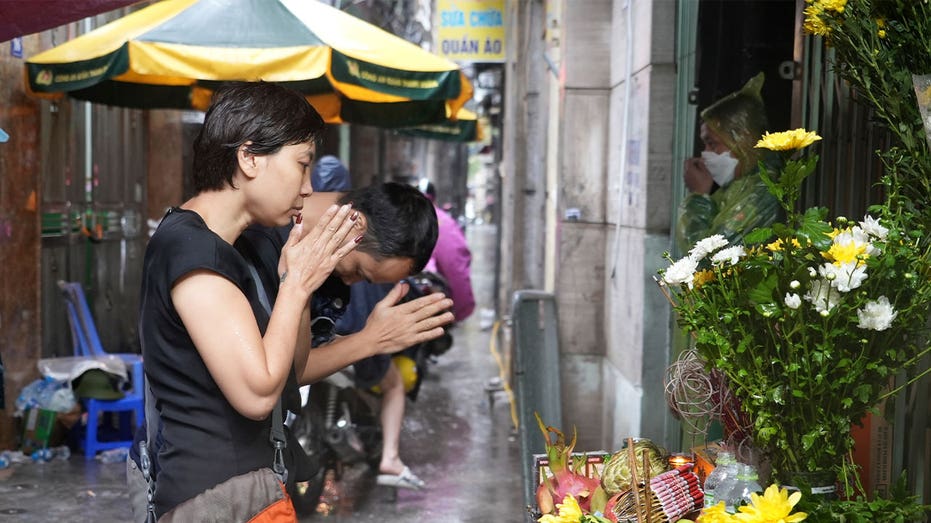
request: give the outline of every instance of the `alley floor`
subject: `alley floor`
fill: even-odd
[[[493,300],[495,232],[490,225],[471,226],[467,233],[473,253],[472,278],[478,306],[474,315],[453,330],[454,346],[431,367],[416,402],[409,402],[402,431],[401,454],[406,463],[428,484],[423,491],[401,491],[396,495],[374,483],[374,473],[364,466],[348,469],[329,491],[330,514],[305,517],[300,521],[367,522],[389,522],[408,523],[430,521],[474,523],[484,522],[517,523],[528,520],[523,512],[518,442],[511,422],[507,400],[499,391],[491,403],[485,385],[500,372],[491,351],[489,320],[482,324],[481,309],[491,309]],[[131,520],[125,484],[125,463],[86,462],[79,452],[67,460],[54,460],[46,464],[22,463],[0,471],[0,522],[119,522]]]

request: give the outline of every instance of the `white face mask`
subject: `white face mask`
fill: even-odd
[[[716,184],[722,187],[728,184],[734,179],[736,167],[738,164],[738,160],[732,156],[729,151],[720,154],[710,151],[703,151],[701,154],[705,166]]]

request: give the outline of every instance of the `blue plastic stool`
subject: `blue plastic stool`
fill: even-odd
[[[91,460],[95,458],[97,452],[117,448],[130,448],[133,442],[132,438],[135,428],[141,425],[144,418],[144,397],[142,387],[137,384],[144,383],[144,374],[141,356],[138,360],[131,364],[133,390],[121,399],[113,400],[103,400],[91,398],[84,398],[88,419],[83,447],[86,460]],[[98,425],[97,421],[100,413],[116,412],[120,414],[120,437],[129,439],[121,439],[114,441],[98,441]],[[135,413],[135,423],[130,424],[130,417],[131,413]]]
[[[144,385],[145,381],[142,357],[138,354],[122,353],[115,353],[111,355],[121,357],[130,372],[132,389],[121,399],[111,400],[84,398],[88,419],[85,437],[82,445],[86,460],[94,459],[97,452],[117,448],[128,448],[132,446],[134,429],[142,425],[145,419],[144,406]],[[110,355],[103,348],[93,319],[80,283],[60,281],[58,283],[66,302],[70,327],[74,340],[75,354],[81,356],[99,356]],[[111,412],[120,413],[120,439],[113,441],[98,441],[98,419],[101,414]],[[130,416],[135,413],[134,423],[130,424]]]

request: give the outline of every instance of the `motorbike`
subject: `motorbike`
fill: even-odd
[[[301,412],[296,416],[289,416],[288,424],[302,450],[312,462],[319,463],[318,470],[306,481],[297,482],[289,487],[289,494],[296,510],[301,515],[308,515],[315,512],[329,472],[333,471],[335,479],[339,479],[344,467],[364,462],[371,467],[377,467],[381,457],[381,430],[378,417],[377,397],[356,387],[349,369],[345,369],[311,386],[304,386],[300,389],[302,404]]]
[[[285,422],[310,462],[319,464],[315,473],[306,481],[297,482],[289,486],[288,491],[298,515],[304,516],[315,513],[330,471],[337,481],[345,467],[363,463],[376,470],[381,458],[381,430],[378,414],[380,400],[374,391],[356,387],[351,366],[340,371],[311,386],[300,387],[301,409],[297,415],[290,413]],[[404,379],[408,397],[415,401],[429,364],[451,348],[453,340],[447,329],[442,336],[434,340],[405,349],[394,357]],[[402,302],[434,292],[446,292],[447,285],[440,275],[425,272],[409,278],[411,290]]]

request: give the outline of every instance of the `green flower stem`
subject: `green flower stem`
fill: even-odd
[[[895,395],[905,388],[915,383],[931,372],[931,366],[908,380],[900,386],[880,396],[880,400],[884,400]],[[917,355],[906,363],[903,367],[909,366],[925,355],[931,352],[931,347],[927,347]]]

